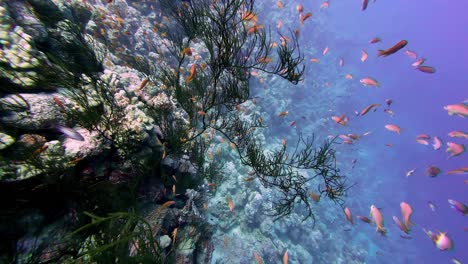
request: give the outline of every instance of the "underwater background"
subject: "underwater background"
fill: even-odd
[[[92,263],[92,256],[108,249],[91,231],[82,235],[74,247],[73,253],[55,254],[63,248],[49,246],[54,241],[87,228],[94,230],[91,224],[109,221],[120,228],[111,232],[111,244],[139,232],[140,212],[153,233],[158,257],[137,259],[139,249],[147,254],[145,243],[133,244],[129,237],[122,247],[98,256],[115,261],[116,250],[125,251],[123,263],[468,263],[468,167],[468,159],[465,150],[468,137],[468,30],[467,1],[339,0],[318,1],[255,0],[255,19],[242,17],[254,25],[263,25],[280,47],[281,34],[296,36],[305,69],[296,85],[295,74],[286,78],[252,69],[247,82],[250,90],[249,99],[235,107],[243,120],[253,121],[259,116],[268,128],[255,132],[255,138],[262,142],[267,153],[283,148],[293,152],[296,140],[313,135],[317,146],[330,139],[336,154],[336,165],[346,180],[346,187],[340,200],[327,199],[328,189],[316,177],[303,185],[309,189],[314,219],[303,220],[307,212],[300,201],[288,215],[278,218],[266,214],[278,194],[238,158],[237,145],[229,144],[226,135],[208,129],[198,136],[208,139],[203,160],[225,165],[220,176],[199,177],[184,151],[174,151],[171,136],[177,129],[165,131],[164,127],[186,118],[174,94],[152,74],[162,69],[175,72],[174,62],[165,62],[163,54],[170,54],[170,43],[172,18],[156,1],[53,1],[40,8],[40,1],[1,1],[2,14],[11,20],[2,19],[2,65],[13,64],[10,54],[14,52],[12,32],[32,41],[45,37],[45,33],[24,37],[17,27],[35,26],[22,20],[18,14],[27,13],[43,22],[43,28],[57,26],[44,14],[61,11],[64,17],[78,17],[87,36],[99,43],[92,50],[104,54],[101,67],[88,62],[80,49],[73,48],[69,60],[98,75],[107,85],[88,93],[68,93],[63,83],[32,85],[21,67],[3,67],[1,89],[2,101],[0,131],[5,147],[1,148],[1,191],[12,196],[1,203],[1,232],[6,238],[2,244],[0,263]],[[181,84],[194,84],[209,64],[207,48],[194,40],[180,62]],[[38,172],[30,167],[17,168],[25,134],[41,135],[45,141],[28,149],[28,155],[41,157],[39,163],[49,166],[51,157],[61,163]],[[53,47],[69,47],[41,39],[32,48],[44,53],[51,64],[59,63]],[[21,114],[12,114],[12,102],[28,101],[32,109],[42,101],[50,104]],[[203,3],[222,6],[237,0],[168,1],[188,8]],[[109,132],[99,129],[111,127],[112,120],[99,121],[109,126],[86,125],[110,112],[122,118]],[[402,202],[411,206],[411,224],[399,226],[392,219],[395,215],[403,222]],[[409,43],[389,56],[378,56],[378,51],[390,49],[403,39]],[[376,231],[376,211],[370,216],[372,204],[382,216],[385,234]],[[94,102],[115,101],[116,113]],[[37,194],[53,205],[26,202]],[[198,118],[212,118],[209,112],[197,109]],[[87,106],[98,115],[83,118]],[[197,104],[201,99],[190,94],[184,98]],[[425,57],[424,68],[412,64]],[[300,170],[300,175],[313,178],[311,172]],[[56,132],[51,132],[51,123],[57,123]],[[141,61],[153,63],[152,69]],[[150,176],[139,179],[141,172]],[[43,58],[34,51],[32,57]],[[96,263],[112,263],[93,259]]]

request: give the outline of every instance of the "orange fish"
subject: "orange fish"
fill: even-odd
[[[314,63],[318,63],[319,61],[319,59],[315,58],[311,58],[310,61]]]
[[[250,21],[254,20],[252,21],[257,21],[257,15],[256,17],[255,13],[249,11],[245,13],[242,16],[242,20]]]
[[[226,200],[228,204],[228,206],[231,212],[234,212],[234,204],[231,198],[227,198]]]
[[[309,194],[313,201],[318,202],[320,201],[320,196],[315,193],[311,191],[310,190]]]
[[[190,69],[190,75],[186,78],[185,82],[186,80],[186,83],[188,83],[192,81],[195,75],[196,71],[196,64],[192,64],[191,68]]]
[[[388,124],[384,126],[386,127],[385,128],[390,131],[395,132],[399,134],[400,134],[401,130],[402,129],[398,126],[393,124]]]
[[[353,79],[353,75],[351,74],[346,74],[345,77],[347,79]]]
[[[379,106],[381,105],[379,104],[372,104],[368,106],[361,111],[360,115],[362,116],[369,112],[372,108]]]
[[[346,126],[348,121],[350,120],[346,117],[346,114],[343,114],[343,115],[339,117],[337,116],[332,116],[332,120],[341,125]]]
[[[353,222],[352,215],[349,209],[349,208],[346,207],[344,211],[345,213],[346,218],[351,224],[355,224]]]
[[[369,41],[369,43],[374,44],[382,41],[381,40],[379,37],[376,37],[372,39]]]
[[[259,63],[263,63],[266,64],[272,61],[272,59],[268,57],[262,57],[257,60]]]
[[[142,89],[146,86],[149,81],[149,78],[148,77],[144,79],[140,85],[140,87],[136,90],[138,91]]]
[[[304,25],[304,21],[311,17],[313,15],[311,14],[313,13],[309,12],[304,15],[301,13],[299,17],[301,25]]]
[[[277,27],[278,29],[282,28],[282,20],[278,20]]]
[[[169,207],[174,204],[175,204],[175,201],[168,201],[166,202],[159,207],[161,209]]]
[[[427,140],[423,139],[416,139],[416,142],[423,145],[429,145],[429,142]]]
[[[172,233],[173,237],[173,246],[175,244],[177,235],[178,228],[175,228]]]
[[[255,259],[257,263],[258,264],[263,264],[263,260],[262,259],[259,255],[254,252],[253,254]]]
[[[287,115],[288,115],[288,111],[283,111],[278,114],[279,117],[283,117]]]
[[[448,105],[444,106],[444,109],[447,110],[449,115],[457,115],[461,117],[468,117],[468,104],[460,103],[462,104],[456,104]]]
[[[304,10],[303,6],[300,4],[299,3],[296,7],[296,10],[300,13],[302,13]]]
[[[448,134],[449,137],[454,137],[468,139],[468,133],[467,133],[460,131],[453,131],[449,133]]]
[[[190,47],[186,47],[188,48],[184,48],[181,53],[182,55],[191,56],[192,56],[192,51]]]
[[[280,9],[284,8],[284,3],[281,1],[277,1],[277,7]]]
[[[464,174],[468,173],[468,167],[462,167],[462,168],[451,170],[450,169],[447,173],[448,175],[455,174]]]
[[[37,156],[38,155],[44,151],[48,149],[48,145],[46,145],[44,144],[43,146],[37,149],[33,152],[33,156]]]
[[[248,29],[247,32],[248,34],[252,34],[257,32],[264,28],[264,26],[262,25],[254,25]]]
[[[289,259],[288,254],[288,250],[286,250],[283,256],[283,264],[288,264],[288,257]]]
[[[362,79],[361,78],[360,83],[361,83],[365,86],[369,86],[378,87],[380,86],[379,82],[374,79],[370,77],[367,77]]]

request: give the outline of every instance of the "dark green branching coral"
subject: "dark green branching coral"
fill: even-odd
[[[198,168],[202,168],[204,140],[199,139],[208,131],[214,130],[235,145],[242,163],[253,168],[254,173],[265,187],[274,188],[279,191],[280,197],[275,206],[273,214],[279,217],[289,215],[297,203],[301,203],[307,210],[306,218],[311,217],[315,219],[309,197],[308,187],[313,179],[320,178],[322,183],[318,188],[321,194],[341,205],[347,183],[336,166],[335,153],[332,147],[333,141],[326,141],[320,148],[315,148],[314,139],[299,138],[291,155],[285,146],[269,154],[265,154],[265,148],[254,136],[255,129],[265,127],[261,118],[255,117],[249,122],[242,118],[236,107],[250,99],[249,79],[252,69],[280,76],[294,84],[300,81],[304,72],[303,56],[299,48],[297,37],[292,33],[290,37],[280,34],[282,44],[277,46],[275,56],[270,33],[264,30],[262,26],[252,23],[250,14],[255,14],[254,0],[225,0],[214,2],[210,0],[201,0],[196,3],[159,0],[166,14],[173,16],[166,31],[171,42],[165,46],[169,53],[159,53],[171,67],[152,77],[163,84],[184,111],[186,124],[177,123],[171,114],[157,115],[157,119],[168,138],[167,143],[168,150],[171,155],[189,154]],[[201,52],[205,60],[200,62],[189,62],[189,56],[183,50],[195,43],[204,48]],[[298,172],[302,170],[308,170],[312,173],[309,177]],[[195,69],[193,77],[186,71],[190,68]],[[182,128],[188,124],[188,130]]]

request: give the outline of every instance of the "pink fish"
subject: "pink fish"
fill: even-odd
[[[401,212],[405,227],[406,226],[409,230],[409,225],[412,224],[413,224],[410,220],[411,215],[413,211],[410,205],[405,202],[401,202],[400,204]]]
[[[362,52],[361,58],[361,62],[365,62],[368,58],[368,55],[366,51],[364,50],[360,51]]]
[[[384,126],[386,127],[385,128],[390,131],[395,132],[399,134],[400,134],[401,130],[402,129],[398,126],[393,124],[388,124]]]
[[[328,46],[324,48],[326,49],[323,50],[323,55],[326,55],[327,54],[329,50]]]
[[[430,139],[430,136],[426,134],[420,134],[415,137],[418,139]]]
[[[382,215],[378,208],[374,205],[371,205],[370,212],[371,217],[376,226],[376,231],[380,233],[382,234],[380,235],[385,235],[387,231],[386,230],[383,225],[384,225],[384,223]]]
[[[367,77],[362,79],[361,78],[360,83],[361,83],[365,86],[369,86],[378,87],[380,86],[379,82],[374,79],[370,77]]]
[[[448,201],[451,206],[451,208],[463,214],[464,215],[468,215],[468,207],[464,204],[455,200],[449,199]]]
[[[345,213],[346,218],[351,224],[355,224],[353,222],[352,215],[349,209],[349,208],[346,207],[344,211]]]
[[[452,248],[453,246],[452,240],[449,238],[445,232],[439,232],[439,234],[437,234],[435,240],[434,238],[434,242],[437,248],[441,250],[448,250]]]
[[[467,133],[460,131],[453,131],[447,134],[449,135],[447,136],[452,137],[463,138],[468,139],[468,133]]]
[[[423,145],[429,145],[429,142],[427,140],[423,139],[416,139],[416,142]]]
[[[417,58],[417,54],[415,52],[408,50],[407,49],[404,53],[409,57],[412,59],[416,59]]]
[[[414,67],[417,67],[423,64],[426,60],[425,58],[421,58],[419,59],[411,65]]]
[[[355,216],[362,221],[366,223],[371,223],[371,220],[367,217],[359,215]]]
[[[397,218],[399,217],[393,216],[393,220],[396,225],[400,228],[400,230],[408,234],[409,233],[409,229]]]
[[[434,150],[438,150],[440,149],[442,145],[442,141],[439,137],[435,136],[433,139],[433,143],[432,145],[434,149]]]
[[[451,142],[447,142],[447,144],[448,148],[447,148],[446,152],[450,152],[451,154],[451,156],[457,156],[461,154],[465,151],[465,148],[463,144],[458,144]]]
[[[444,106],[444,109],[447,110],[449,115],[453,115],[455,114],[461,117],[468,117],[468,105],[466,104],[452,104],[454,105],[450,105]]]
[[[55,128],[62,133],[67,137],[72,139],[80,141],[84,141],[85,140],[81,134],[80,134],[75,130],[71,128],[65,127],[60,125],[56,125]]]

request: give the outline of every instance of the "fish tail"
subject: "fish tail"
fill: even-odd
[[[378,57],[382,56],[386,57],[384,56],[388,56],[385,54],[385,50],[378,50]]]

